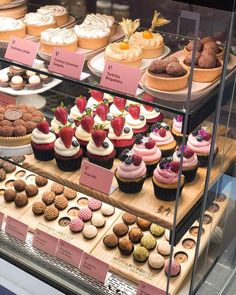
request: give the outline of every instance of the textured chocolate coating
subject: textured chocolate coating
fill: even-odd
[[[60,184],[56,183],[53,183],[51,187],[51,191],[53,192],[57,195],[63,193],[64,189],[64,186]]]
[[[54,201],[54,204],[57,209],[61,210],[65,209],[68,205],[68,200],[63,196],[57,196]]]
[[[12,137],[14,127],[10,126],[1,126],[0,129],[0,136],[3,137]]]
[[[185,64],[190,66],[192,61],[192,52],[188,54],[184,60],[184,62]],[[200,52],[196,52],[195,57],[195,63],[193,64],[197,65],[198,63],[198,61],[201,55]]]
[[[0,182],[4,180],[5,180],[6,176],[6,173],[4,169],[0,169]]]
[[[188,51],[192,51],[193,50],[194,40],[191,40],[186,47]],[[197,40],[197,44],[196,49],[197,51],[201,51],[203,47],[203,45],[201,41],[199,40]]]
[[[35,178],[35,182],[38,187],[42,187],[46,185],[48,181],[47,178],[43,177],[39,175],[38,174]]]
[[[186,74],[186,70],[183,67],[179,62],[172,62],[168,64],[166,68],[166,72],[167,74],[172,76],[175,77],[180,77]]]
[[[32,205],[32,212],[36,215],[40,215],[44,214],[45,210],[46,210],[46,206],[45,203],[44,203],[40,201],[36,202]]]
[[[172,62],[179,62],[178,58],[175,56],[171,56],[167,57],[164,61],[168,64]]]
[[[129,239],[134,243],[139,243],[141,240],[143,236],[143,233],[140,228],[136,227],[133,227],[129,232]]]
[[[155,61],[149,68],[149,71],[152,73],[156,74],[165,73],[167,65],[167,62],[164,60],[159,60]]]
[[[15,126],[13,130],[13,136],[16,137],[25,136],[27,134],[27,130],[26,127],[22,126]]]
[[[216,42],[213,41],[205,43],[203,47],[203,51],[208,50],[209,50],[216,54],[220,52],[220,49]]]
[[[216,38],[212,36],[208,36],[201,39],[202,44],[204,44],[212,41],[216,42]]]
[[[119,242],[118,247],[122,255],[128,256],[131,255],[134,250],[134,246],[131,241],[127,238],[124,238]]]
[[[25,181],[21,179],[17,179],[14,183],[14,185],[13,183],[14,187],[17,192],[21,192],[25,190],[26,185]]]
[[[47,221],[51,221],[56,219],[58,217],[59,213],[58,209],[54,207],[50,206],[51,207],[47,207],[44,212],[44,217]]]
[[[105,236],[103,240],[104,245],[109,248],[114,248],[118,245],[119,241],[119,240],[116,235],[112,234],[109,234]]]
[[[55,193],[50,191],[47,191],[43,193],[42,200],[46,205],[49,205],[53,203],[55,199]]]
[[[6,173],[11,173],[16,170],[16,165],[12,164],[13,163],[7,162],[5,161],[3,164],[3,169],[4,169]]]
[[[200,68],[207,69],[215,68],[217,65],[217,61],[215,57],[211,55],[206,54],[202,54],[199,59],[198,61],[198,65]]]
[[[113,228],[113,232],[114,232],[116,236],[120,237],[125,236],[128,232],[128,226],[126,224],[122,223],[120,223],[116,224]]]

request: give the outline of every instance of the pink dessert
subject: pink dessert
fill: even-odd
[[[181,271],[181,267],[180,264],[173,259],[172,258],[170,269],[170,274],[169,271],[170,260],[166,260],[165,263],[164,269],[167,276],[168,274],[172,277],[175,277],[179,275]]]
[[[78,215],[81,220],[84,221],[89,221],[92,217],[92,211],[87,207],[83,207],[85,208],[81,208],[79,212],[79,215]]]
[[[88,203],[88,206],[90,210],[95,211],[100,209],[102,205],[102,202],[93,198],[91,198]]]
[[[76,233],[82,231],[84,227],[84,223],[80,218],[76,218],[74,219],[70,222],[69,227],[71,231],[72,232]]]
[[[172,133],[173,131],[178,134],[182,134],[183,117],[184,116],[179,115],[175,116],[173,120]]]

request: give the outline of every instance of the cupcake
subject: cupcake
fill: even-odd
[[[106,136],[106,131],[101,128],[103,127],[95,126],[95,128],[98,128],[92,131],[91,137],[87,146],[87,153],[86,153],[88,158],[91,163],[98,165],[107,169],[111,169],[113,165],[113,163],[116,153],[114,147],[112,143]]]
[[[190,147],[186,146],[182,147],[182,145],[173,155],[173,161],[180,162],[182,152],[183,154],[183,168],[182,172],[185,177],[185,182],[188,183],[193,181],[196,175],[196,174],[198,167],[198,160],[197,156]]]
[[[140,108],[141,114],[142,115],[146,118],[146,121],[149,126],[151,126],[155,123],[158,122],[162,122],[164,118],[164,116],[162,112],[157,108],[155,108],[152,106],[147,105],[143,104]]]
[[[155,123],[151,128],[152,131],[149,136],[152,139],[156,142],[157,148],[158,146],[162,153],[163,158],[164,157],[167,157],[172,155],[175,149],[177,144],[172,134],[171,134],[169,126],[165,123]]]
[[[96,114],[94,118],[94,121],[96,125],[102,125],[104,130],[108,133],[110,126],[110,121],[112,118],[109,114],[108,116],[109,109],[108,104],[104,103],[99,104],[96,109]]]
[[[119,188],[121,191],[127,193],[132,194],[140,192],[142,189],[144,181],[145,181],[146,175],[147,170],[145,164],[142,159],[142,157],[134,154],[130,151],[128,150],[124,150],[121,154],[119,158],[121,162],[115,172],[115,176],[117,180]]]
[[[68,120],[68,114],[67,109],[63,106],[65,105],[61,105],[56,108],[54,115],[54,117],[51,122],[51,127],[52,131],[56,134],[57,138],[59,136],[59,132],[60,128],[64,127],[69,123],[71,123]]]
[[[113,102],[110,107],[110,114],[114,117],[121,116],[125,117],[127,115],[126,106],[126,100],[125,98],[117,97],[118,96],[114,97]]]
[[[128,126],[132,128],[135,135],[137,134],[141,134],[146,135],[146,134],[148,130],[148,126],[146,123],[146,118],[142,115],[140,115],[140,106],[138,105],[130,105],[128,108],[128,114],[126,117],[126,122]]]
[[[92,114],[86,114],[81,117],[80,125],[76,128],[75,135],[75,136],[79,142],[85,153],[87,149],[87,145],[91,137],[91,135],[94,123],[94,118],[90,115]]]
[[[111,141],[116,149],[116,154],[118,158],[119,156],[123,150],[127,149],[131,149],[133,147],[135,140],[133,136],[133,132],[131,128],[126,125],[125,124],[125,120],[123,117],[119,116],[120,117],[116,117],[111,120],[111,126],[109,130],[108,137]]]
[[[97,107],[97,106],[103,102],[104,94],[103,92],[96,90],[91,90],[90,93],[91,96],[90,97],[88,100],[87,105],[87,107],[91,108],[93,112]]]
[[[206,167],[208,163],[208,161],[211,145],[212,140],[212,136],[210,132],[206,131],[207,130],[201,127],[191,133],[188,138],[187,146],[191,148],[196,154],[198,158],[200,168],[201,167]],[[218,149],[215,143],[214,152],[214,159],[218,150]]]
[[[87,102],[86,98],[84,96],[80,96],[76,98],[76,104],[71,108],[70,113],[70,117],[73,118],[76,125],[77,126],[79,126],[81,117],[86,114],[86,110]]]
[[[152,179],[154,189],[154,193],[157,198],[166,201],[174,201],[176,198],[177,189],[178,185],[178,181],[179,163],[175,161],[173,161],[172,157],[167,157],[169,158],[162,158],[156,169],[154,171]],[[181,184],[180,193],[181,193],[185,182],[184,177],[182,174],[181,179]]]
[[[55,157],[58,168],[63,171],[74,171],[79,169],[80,168],[82,159],[83,151],[80,146],[79,142],[77,140],[74,136],[74,129],[70,127],[63,127],[62,129],[61,127],[59,134],[59,138],[56,140],[54,145]]]
[[[183,121],[183,116],[179,115],[178,115],[174,117],[171,131],[178,145],[180,145],[182,143],[183,137],[182,131]]]
[[[47,121],[43,121],[39,123],[38,123],[36,127],[33,131],[31,137],[31,145],[33,150],[34,156],[37,160],[44,161],[49,161],[54,159],[54,143],[56,139],[56,135],[49,131],[49,125]]]
[[[147,169],[147,177],[153,176],[152,175],[152,174],[157,165],[161,158],[161,152],[159,148],[156,145],[155,141],[150,138],[141,136],[142,135],[137,135],[136,138],[135,144],[132,150],[134,154],[140,155],[146,165]]]

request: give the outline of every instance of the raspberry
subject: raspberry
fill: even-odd
[[[140,165],[142,161],[142,157],[138,155],[134,154],[132,157],[132,159],[134,166],[139,166]]]
[[[165,137],[166,135],[166,129],[165,128],[161,128],[159,131],[159,134],[161,137]]]
[[[148,149],[152,149],[155,145],[156,144],[154,140],[149,140],[149,141],[145,143],[145,147]]]
[[[173,172],[178,173],[179,169],[179,163],[174,161],[175,162],[170,163],[170,168]]]

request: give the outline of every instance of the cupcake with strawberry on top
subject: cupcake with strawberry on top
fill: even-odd
[[[182,143],[183,137],[182,129],[183,125],[183,117],[182,115],[178,115],[174,117],[171,131],[175,139],[179,145]]]
[[[36,128],[32,131],[31,140],[31,145],[33,150],[34,156],[37,160],[44,161],[49,161],[54,159],[54,143],[56,139],[56,137],[54,133],[50,132],[49,127],[49,123],[46,121],[42,121],[37,124]]]
[[[86,153],[88,158],[91,163],[98,165],[107,169],[111,169],[113,165],[114,160],[116,153],[114,146],[111,141],[107,138],[107,134],[105,130],[104,131],[102,126],[95,126],[92,132],[91,137],[87,146],[87,153]]]
[[[174,152],[177,144],[171,132],[169,127],[166,123],[162,122],[162,123],[159,122],[152,125],[151,130],[151,134],[150,132],[149,137],[155,141],[157,146],[161,151],[162,152],[162,156],[165,157],[171,156]]]
[[[91,108],[93,112],[96,112],[96,108],[97,108],[99,104],[103,103],[104,93],[100,91],[96,90],[90,90],[90,95],[91,95],[87,102],[87,107]]]
[[[126,106],[126,99],[124,98],[119,97],[115,96],[113,100],[113,104],[111,104],[110,109],[110,114],[114,117],[121,116],[125,117],[127,115]]]
[[[125,121],[124,117],[120,116],[116,117],[111,120],[111,126],[109,130],[108,137],[110,139],[114,146],[116,150],[116,156],[119,157],[119,156],[124,149],[130,149],[133,147],[135,140],[133,134],[132,128],[128,127],[125,123]]]
[[[63,171],[75,171],[79,169],[80,168],[82,159],[83,151],[78,141],[74,136],[74,130],[73,128],[68,126],[69,127],[64,127],[60,129],[59,134],[59,138],[55,141],[54,148],[55,154],[55,158],[58,168]]]
[[[142,116],[140,113],[140,106],[136,104],[137,105],[130,105],[128,108],[128,114],[126,117],[126,122],[128,126],[132,128],[135,135],[137,134],[141,134],[146,135],[147,132],[149,127],[148,126],[146,123],[146,119],[143,114]]]
[[[107,134],[108,134],[110,126],[110,122],[112,118],[113,117],[109,114],[109,108],[108,104],[104,102],[97,106],[96,110],[96,114],[94,118],[94,121],[96,125],[102,125],[104,130],[105,130]]]
[[[136,138],[135,144],[132,150],[133,153],[142,156],[142,158],[147,168],[147,177],[148,177],[152,176],[153,172],[161,158],[161,153],[160,149],[156,146],[156,142],[149,137],[145,137],[141,135],[137,135]]]
[[[59,132],[60,128],[64,127],[68,124],[73,124],[73,128],[74,126],[73,122],[74,120],[70,118],[68,118],[68,112],[64,105],[62,104],[56,108],[54,114],[54,116],[51,122],[51,128],[53,132],[54,132],[57,137],[59,136]]]
[[[196,154],[198,158],[200,168],[201,167],[206,167],[208,164],[209,155],[212,142],[212,137],[211,133],[206,130],[206,128],[199,127],[189,135],[187,143],[187,146],[191,148]],[[214,150],[214,159],[216,155],[218,150],[217,146],[215,143]]]
[[[76,126],[79,126],[81,117],[86,114],[87,105],[87,101],[85,97],[84,96],[80,96],[76,98],[76,104],[71,108],[70,113],[70,117],[73,119]]]
[[[157,166],[158,167],[154,170],[152,180],[154,189],[154,193],[157,198],[162,200],[165,201],[172,201],[176,200],[176,196],[178,185],[178,184],[179,163],[175,161],[174,162],[172,157],[167,157],[169,158],[162,158]],[[185,179],[184,175],[181,175],[180,194],[181,194],[183,188],[185,183]]]

